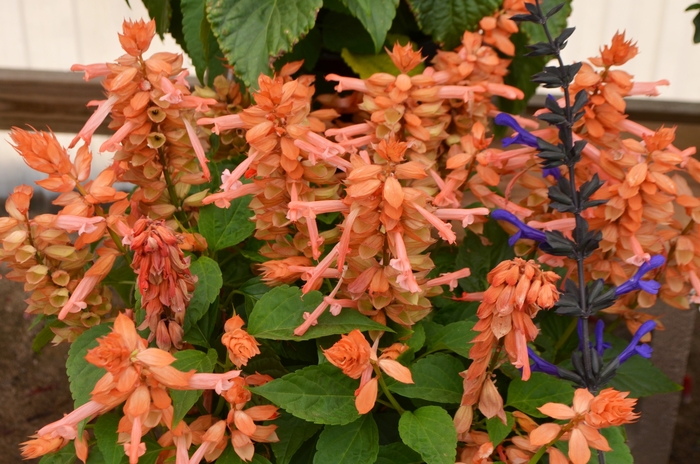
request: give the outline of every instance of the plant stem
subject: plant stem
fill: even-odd
[[[176,207],[175,216],[179,216],[178,221],[180,227],[186,226],[191,227],[187,216],[182,208],[182,204],[179,199],[176,193],[174,184],[170,175],[166,161],[165,154],[161,148],[159,148],[158,152],[161,164],[163,168],[163,173],[170,199],[171,204]],[[184,232],[187,229],[183,229]]]
[[[374,370],[381,388],[386,397],[394,408],[396,409],[399,414],[403,414],[405,411],[399,404],[395,398],[389,390],[383,378],[382,374],[377,365],[373,365]]]
[[[602,451],[598,450],[597,451],[598,460],[599,464],[606,464],[606,462],[604,454],[606,454]]]
[[[574,150],[572,126],[574,122],[569,84],[565,78],[562,85],[565,101],[566,122],[560,128],[560,139],[568,154],[569,160],[567,164],[569,173],[569,182],[577,227],[582,221],[581,213],[583,210],[579,193],[576,186],[575,175],[576,154]],[[583,361],[586,385],[589,390],[596,389],[595,380],[593,374],[590,346],[590,334],[588,323],[590,312],[587,307],[586,282],[585,283],[584,262],[585,258],[579,246],[576,254],[579,294],[579,302],[581,310],[582,328],[582,341]],[[555,43],[545,20],[541,25],[548,41],[556,50],[555,56],[561,69],[565,66],[558,46],[555,47]],[[540,17],[544,17],[541,7],[540,0],[536,0],[536,6]],[[578,244],[580,238],[575,230],[573,236]]]

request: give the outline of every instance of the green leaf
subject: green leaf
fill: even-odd
[[[442,326],[433,322],[427,322],[423,324],[426,331],[427,346],[429,351],[444,350],[449,350],[469,359],[469,351],[472,345],[471,341],[478,333],[472,330],[475,324],[475,320],[467,320],[452,323],[445,326]]]
[[[341,12],[331,11],[326,12],[317,24],[321,31],[323,48],[336,53],[340,53],[345,48],[356,54],[375,54],[375,49],[373,40],[369,34],[364,28],[359,20],[350,15],[350,12],[337,0],[336,4],[342,8],[347,14]],[[346,34],[348,30],[353,30],[353,34]],[[325,1],[323,6],[326,7]]]
[[[75,452],[74,442],[70,441],[67,445],[56,452],[44,455],[39,462],[39,464],[72,464],[76,462],[77,458]]]
[[[511,412],[506,412],[507,422],[505,426],[499,417],[493,417],[488,419],[486,424],[489,437],[489,439],[492,443],[494,447],[498,446],[510,433],[513,429],[515,421],[514,417]]]
[[[442,403],[460,403],[463,391],[463,382],[459,373],[465,369],[463,364],[456,358],[446,353],[437,353],[418,360],[410,368],[414,384],[406,384],[399,382],[391,383],[389,390],[408,398],[417,398]]]
[[[501,6],[501,0],[409,0],[408,2],[423,32],[432,35],[434,42],[444,43],[443,49],[451,50],[458,46],[465,30],[475,30],[483,17],[491,15]]]
[[[601,434],[607,439],[612,451],[604,453],[605,460],[606,464],[633,464],[634,460],[630,450],[626,442],[625,432],[623,427],[611,427],[600,429]],[[568,454],[568,441],[560,441],[555,442],[556,447],[561,450],[564,454]],[[591,448],[591,457],[587,464],[598,464],[599,462],[597,455],[597,451]]]
[[[104,323],[91,328],[84,332],[72,343],[68,352],[68,358],[66,363],[66,367],[75,408],[87,403],[91,398],[91,392],[97,382],[106,372],[106,370],[89,363],[85,358],[88,350],[93,348],[99,345],[97,339],[107,334],[111,331],[111,324]]]
[[[311,312],[323,301],[323,295],[317,291],[313,291],[303,296],[300,288],[285,285],[275,288],[266,293],[256,304],[250,316],[248,324],[248,332],[257,338],[300,341],[322,337],[335,334],[344,334],[356,329],[363,331],[370,330],[388,330],[386,327],[364,316],[352,309],[344,309],[338,316],[334,316],[327,311],[319,317],[317,325],[313,326],[302,336],[297,336],[292,332],[305,321],[303,317],[304,312]]]
[[[220,51],[205,14],[205,0],[180,0],[180,6],[182,13],[182,27],[188,55],[192,60],[192,62],[195,67],[197,76],[200,82],[204,83],[204,73],[209,68],[209,84],[213,83],[213,78],[226,71],[218,55],[222,58],[223,56]]]
[[[369,33],[374,43],[376,54],[382,49],[387,33],[391,26],[396,13],[399,1],[397,0],[342,0],[354,17],[358,19]]]
[[[630,391],[630,397],[638,398],[650,396],[663,393],[667,393],[679,391],[682,387],[674,382],[662,371],[654,365],[651,361],[640,356],[633,356],[623,363],[617,371],[610,384],[618,391]]]
[[[274,378],[278,378],[288,373],[287,369],[285,368],[276,352],[271,347],[265,346],[261,346],[260,349],[261,353],[255,356],[249,360],[247,365],[242,369],[246,372],[252,374],[257,373],[269,375]]]
[[[316,446],[317,451],[314,457],[314,464],[372,464],[376,461],[379,447],[378,442],[379,436],[377,426],[371,414],[365,414],[352,423],[344,425],[326,425],[320,436]]]
[[[190,271],[197,276],[197,280],[194,292],[187,309],[185,313],[184,330],[186,331],[201,318],[207,311],[210,305],[217,299],[220,290],[223,284],[222,274],[217,262],[208,257],[202,256],[190,265]]]
[[[290,50],[295,43],[314,26],[317,13],[323,4],[322,0],[207,0],[207,15],[213,31],[225,56],[248,87],[256,86],[258,77],[261,73],[270,74],[270,58]]]
[[[246,314],[249,316],[257,303],[265,294],[271,290],[271,288],[265,284],[259,276],[251,279],[242,284],[238,289],[238,290],[244,294]]]
[[[43,347],[47,344],[54,338],[55,334],[51,329],[58,326],[62,325],[61,321],[53,320],[54,321],[47,322],[42,329],[34,338],[32,344],[32,349],[35,353],[39,353]]]
[[[402,443],[393,443],[388,445],[380,446],[377,460],[375,464],[422,464],[423,461],[420,455]]]
[[[129,307],[133,306],[134,300],[134,291],[136,283],[136,276],[133,270],[123,257],[119,255],[109,273],[102,282],[102,284],[112,287]]]
[[[319,424],[342,425],[355,421],[359,416],[355,406],[355,391],[358,386],[358,381],[345,376],[342,371],[329,363],[316,366],[310,366],[296,371],[259,387],[251,389],[254,393],[259,394],[298,418]]]
[[[531,416],[541,418],[546,417],[537,408],[549,402],[571,404],[573,397],[574,389],[570,383],[543,373],[533,372],[529,380],[525,381],[518,379],[513,379],[509,385],[506,405],[511,406]]]
[[[198,230],[206,238],[209,249],[212,253],[225,248],[233,246],[241,242],[250,236],[255,229],[255,224],[249,220],[254,214],[248,207],[252,198],[249,196],[245,196],[232,201],[229,208],[220,208],[215,205],[209,205],[200,209],[200,213],[198,225]]]
[[[452,419],[444,409],[436,406],[428,406],[417,409],[413,412],[407,411],[403,413],[399,422],[399,431],[402,441],[412,449],[420,454],[427,464],[454,464],[456,456],[457,434]]]
[[[103,457],[103,464],[119,464],[125,455],[124,446],[117,442],[118,436],[117,430],[120,418],[116,413],[108,413],[100,416],[97,420],[94,427],[95,437],[97,441],[97,445]]]
[[[274,63],[276,71],[281,69],[283,65],[293,61],[304,60],[302,67],[308,71],[314,71],[314,68],[321,54],[322,44],[322,37],[317,25],[306,34],[299,42],[295,44],[290,52],[286,53]],[[317,219],[321,220],[320,215]]]
[[[486,278],[487,274],[501,262],[505,260],[512,259],[515,255],[512,247],[507,245],[509,236],[494,219],[489,219],[484,226],[484,236],[487,240],[486,244],[482,242],[482,238],[466,228],[466,235],[459,248],[456,263],[458,270],[467,267],[471,270],[471,276],[459,280],[460,287],[467,292],[477,292],[484,291],[489,287]]]
[[[276,464],[289,464],[297,450],[315,434],[322,426],[295,417],[285,412],[283,412],[274,422],[277,427],[276,431],[279,441],[271,444],[271,448],[276,458]]]
[[[170,0],[142,0],[147,9],[150,17],[156,20],[156,31],[162,40],[164,38],[164,34],[169,30],[172,11],[170,3]]]
[[[194,369],[199,373],[212,373],[217,360],[217,353],[214,349],[210,349],[207,353],[195,350],[186,350],[180,351],[174,354],[176,361],[171,365],[180,371],[187,372]],[[187,413],[195,404],[204,391],[202,390],[177,390],[171,389],[170,394],[173,401],[173,427],[183,419]]]
[[[697,44],[698,43],[700,43],[700,13],[699,13],[694,17],[693,22],[693,24],[695,29],[693,37],[693,42]]]
[[[387,53],[383,52],[374,55],[368,54],[355,54],[346,48],[342,48],[341,56],[351,69],[363,79],[367,79],[372,75],[376,73],[386,73],[397,76],[400,73]],[[410,76],[420,74],[424,69],[423,63],[421,63],[406,74]]]

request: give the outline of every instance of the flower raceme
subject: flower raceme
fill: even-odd
[[[361,379],[359,388],[354,392],[356,397],[355,404],[359,414],[366,414],[372,410],[375,404],[378,392],[378,379],[382,372],[400,382],[409,384],[413,383],[411,372],[397,361],[398,356],[409,347],[399,343],[394,344],[382,350],[382,354],[377,358],[377,348],[380,337],[376,339],[372,347],[359,330],[355,329],[347,335],[343,335],[340,340],[328,349],[324,350],[324,354],[330,363],[342,370],[344,374],[354,379]],[[377,376],[372,378],[373,371]]]
[[[556,403],[547,403],[538,409],[544,414],[555,419],[569,422],[562,425],[554,423],[544,423],[529,433],[530,443],[535,446],[550,446],[559,439],[569,440],[569,450],[568,455],[573,464],[587,464],[591,456],[590,447],[603,451],[612,451],[604,436],[600,434],[599,429],[631,423],[637,420],[639,415],[633,412],[637,399],[626,398],[630,393],[620,392],[608,387],[595,396],[585,389],[576,389],[572,406]]]
[[[466,371],[462,372],[464,392],[460,408],[454,420],[459,433],[469,429],[472,417],[472,407],[478,403],[480,411],[488,418],[498,416],[505,422],[505,413],[503,409],[503,401],[490,376],[494,364],[492,360],[496,355],[496,364],[500,363],[500,348],[504,347],[509,358],[515,367],[522,369],[522,379],[527,380],[530,376],[530,366],[527,343],[534,340],[539,331],[532,321],[540,309],[548,309],[554,306],[560,295],[554,284],[560,277],[551,271],[542,271],[539,265],[534,262],[516,259],[502,262],[488,274],[487,279],[490,285],[484,294],[477,312],[479,319],[473,330],[481,333],[474,338],[469,354],[473,362]]]
[[[133,229],[121,240],[135,252],[132,266],[137,275],[137,283],[142,299],[142,306],[147,312],[142,328],[148,327],[161,349],[168,350],[173,346],[178,349],[182,347],[182,340],[185,311],[193,292],[196,279],[189,270],[190,258],[185,256],[179,246],[182,240],[161,220],[156,221],[146,218],[142,218],[135,222]]]

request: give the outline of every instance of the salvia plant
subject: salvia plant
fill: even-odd
[[[658,318],[644,312],[659,299],[681,310],[700,300],[700,201],[693,195],[687,179],[700,180],[700,163],[692,157],[696,149],[676,149],[673,128],[648,129],[627,118],[625,96],[657,94],[659,83],[636,82],[620,67],[635,56],[638,48],[620,32],[587,63],[565,64],[560,55],[574,29],[561,27],[568,6],[528,1],[483,2],[473,29],[453,45],[432,22],[441,2],[409,1],[424,30],[446,46],[426,56],[404,36],[385,51],[380,71],[354,77],[329,72],[318,79],[284,54],[276,71],[248,66],[261,51],[241,40],[236,18],[251,16],[247,1],[180,2],[184,38],[203,84],[192,85],[179,53],[147,54],[157,22],[125,21],[119,39],[125,54],[111,62],[73,66],[88,78],[101,77],[106,97],[67,148],[51,132],[14,128],[9,136],[27,165],[47,175],[36,184],[57,195],[58,214],[28,215],[33,187],[18,186],[5,203],[9,216],[0,219],[1,260],[12,269],[5,277],[22,283],[29,294],[27,311],[42,326],[34,345],[70,343],[67,371],[76,409],[21,444],[24,458],[43,457],[41,462],[219,463],[549,463],[631,462],[623,426],[640,418],[634,410],[638,398],[679,388],[650,363],[652,331],[664,328]],[[553,91],[534,120],[501,111],[526,94],[507,80],[512,63],[523,73],[528,59],[541,64],[531,81]],[[379,26],[362,13],[383,7],[397,15],[397,2],[346,1],[323,3],[331,12],[345,8],[383,41],[394,17]],[[99,150],[114,153],[112,165],[91,177],[91,136],[109,116],[112,133]],[[310,10],[314,19],[321,1],[278,2],[276,20],[294,29]],[[527,30],[530,58],[517,57],[514,42]],[[219,44],[234,67],[202,57]],[[365,69],[377,66],[375,57],[355,60]],[[495,140],[496,127],[506,128],[505,138]],[[315,89],[329,82],[336,93]],[[270,2],[260,0],[260,10],[270,12]]]

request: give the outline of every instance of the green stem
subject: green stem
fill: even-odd
[[[406,411],[400,406],[395,398],[389,390],[382,376],[382,374],[377,365],[373,366],[375,372],[377,376],[378,381],[381,388],[386,397],[394,408],[400,414],[402,414]]]
[[[555,353],[560,350],[572,334],[576,329],[578,323],[578,319],[572,319],[569,325],[564,332],[557,341],[554,347]]]

